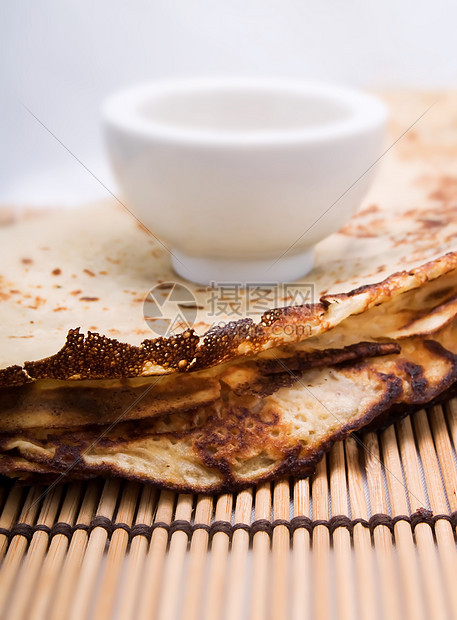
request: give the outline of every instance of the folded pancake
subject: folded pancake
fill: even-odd
[[[0,433],[35,427],[53,428],[76,427],[107,424],[120,420],[135,420],[184,411],[214,402],[220,398],[223,386],[229,384],[235,389],[234,381],[247,387],[259,384],[264,392],[268,384],[274,389],[276,378],[283,371],[277,359],[288,359],[288,368],[296,370],[334,364],[379,355],[383,347],[409,336],[426,336],[453,319],[457,311],[457,270],[444,276],[425,282],[422,286],[403,293],[362,313],[349,317],[332,329],[298,343],[264,351],[255,356],[243,357],[212,367],[187,373],[177,373],[158,376],[123,379],[68,381],[43,379],[21,386],[5,387],[0,390]]]
[[[286,383],[290,383],[290,375],[284,375],[281,358],[276,365],[270,355],[270,359],[255,359],[220,367],[211,370],[193,374],[182,374],[172,380],[166,375],[152,380],[119,380],[107,382],[101,387],[94,381],[75,385],[71,383],[51,381],[44,381],[20,387],[4,388],[0,391],[0,433],[41,428],[49,429],[78,428],[86,426],[100,426],[130,420],[150,419],[167,414],[177,415],[220,400],[224,388],[228,386],[237,393],[263,394],[273,392]],[[400,351],[399,345],[389,342],[364,342],[337,349],[308,352],[300,351],[280,352],[288,362],[288,367],[299,370],[358,360],[371,356],[392,354]]]
[[[29,477],[36,462],[38,474],[58,471],[70,477],[109,475],[150,482],[159,486],[183,491],[202,492],[231,491],[283,474],[307,475],[335,441],[364,426],[383,414],[403,411],[426,404],[452,388],[457,378],[457,319],[449,319],[445,307],[440,311],[430,312],[429,335],[408,335],[394,342],[377,345],[379,355],[348,360],[334,358],[334,364],[302,368],[303,356],[298,353],[265,359],[262,369],[265,380],[250,384],[241,383],[234,366],[225,376],[221,386],[221,396],[214,402],[184,412],[132,421],[120,420],[117,424],[67,429],[32,428],[18,432],[2,433],[0,437],[0,473]],[[28,469],[22,465],[24,458],[28,463]],[[14,458],[21,459],[13,466]]]

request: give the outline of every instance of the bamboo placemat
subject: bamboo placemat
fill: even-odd
[[[455,538],[457,507],[457,399],[419,412],[378,433],[371,432],[335,445],[310,479],[283,479],[232,495],[226,494],[214,497],[177,494],[118,480],[65,483],[50,489],[5,484],[0,489],[0,617],[11,619],[53,620],[90,618],[214,620],[331,618],[396,619],[457,618],[457,556]]]

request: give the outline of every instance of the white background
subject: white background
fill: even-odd
[[[457,84],[457,3],[446,0],[431,2],[383,0],[223,0],[135,0],[122,2],[114,0],[0,0],[0,75],[1,79],[0,202],[29,204],[58,203],[69,204],[105,195],[105,191],[24,108],[23,103],[79,158],[101,179],[115,191],[106,163],[99,127],[99,107],[105,96],[119,88],[143,80],[173,76],[214,75],[249,75],[288,76],[327,80],[369,88],[455,88]]]

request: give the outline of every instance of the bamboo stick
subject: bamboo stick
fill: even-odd
[[[267,616],[267,603],[268,583],[270,552],[270,538],[267,532],[257,531],[253,538],[253,556],[251,597],[249,609],[249,618],[252,620],[264,620]],[[258,486],[255,495],[255,520],[264,519],[271,520],[271,488],[269,483],[265,483]]]
[[[247,569],[249,549],[249,533],[241,529],[234,531],[232,542],[228,581],[227,585],[226,620],[238,620],[244,616],[246,587],[248,580]],[[249,524],[251,520],[253,497],[252,489],[247,489],[237,494],[235,510],[235,523],[242,523]]]
[[[203,529],[197,529],[193,534],[190,545],[189,558],[186,582],[184,588],[184,592],[182,612],[182,620],[198,620],[201,616],[201,607],[204,582],[205,568],[207,560],[209,536],[208,532]],[[195,523],[210,525],[213,512],[213,498],[205,495],[198,495],[195,513]]]
[[[354,587],[354,574],[351,547],[351,538],[350,533],[344,526],[335,530],[333,536],[333,544],[336,574],[336,586],[338,617],[342,620],[353,620],[356,616],[356,609]],[[342,442],[338,442],[333,447],[330,453],[330,486],[331,492],[332,514],[348,516],[348,504],[344,446]]]
[[[427,415],[425,410],[419,410],[413,417],[413,423],[423,467],[426,485],[431,507],[434,512],[448,512],[448,506],[436,452]]]
[[[394,533],[402,587],[401,589],[406,617],[415,620],[425,619],[426,617],[418,564],[412,530],[410,524],[405,521],[398,521],[394,527]],[[397,515],[407,515],[409,511],[407,497],[407,492],[403,478],[401,464],[394,427],[390,425],[381,436],[384,464],[392,514]]]
[[[170,540],[169,551],[165,565],[161,595],[158,614],[158,620],[171,620],[176,617],[180,597],[182,576],[185,558],[188,545],[188,538],[187,533],[181,530],[177,530],[173,534]],[[175,513],[175,519],[178,520],[190,521],[193,507],[193,495],[179,495],[177,502]]]
[[[288,528],[283,525],[279,525],[273,529],[272,542],[272,571],[271,606],[272,617],[278,620],[289,618],[289,590],[290,534]],[[275,482],[273,494],[273,519],[290,520],[290,488],[289,479],[285,478]]]
[[[448,506],[442,481],[437,457],[426,413],[424,410],[420,410],[412,417],[420,454],[431,508],[434,513],[448,513]],[[440,520],[435,525],[435,534],[438,546],[444,578],[447,590],[449,603],[452,617],[457,618],[457,589],[455,585],[455,575],[457,571],[457,556],[453,529],[448,521]]]
[[[440,572],[440,567],[432,530],[429,525],[423,523],[417,525],[415,529],[415,536],[419,557],[419,566],[422,576],[422,582],[427,608],[427,617],[447,618],[446,596]],[[412,512],[427,504],[425,500],[425,490],[422,483],[417,452],[410,417],[404,419],[397,424],[398,438],[402,462],[405,474],[410,507]]]
[[[0,572],[0,617],[3,617],[7,600],[10,595],[19,568],[28,545],[27,539],[21,535],[15,535],[11,541]],[[42,487],[37,486],[30,488],[19,516],[19,522],[31,525],[35,522],[36,516],[40,507],[43,491]]]
[[[148,548],[148,539],[142,535],[138,535],[133,538],[127,558],[119,605],[118,617],[123,620],[129,620],[135,618],[139,590],[143,573],[143,568]],[[157,500],[157,490],[150,485],[143,485],[141,496],[135,521],[135,524],[144,524],[150,526],[153,521],[153,515]]]
[[[74,588],[77,581],[88,539],[88,535],[86,531],[80,529],[73,534],[57,584],[54,592],[54,596],[51,601],[51,607],[48,612],[48,617],[52,620],[60,620],[68,616],[71,601],[74,594]],[[88,485],[78,515],[77,522],[80,524],[88,525],[94,515],[100,496],[100,485],[98,481],[91,481]]]
[[[105,568],[100,585],[97,589],[97,595],[94,610],[94,617],[98,620],[108,619],[111,617],[113,608],[115,601],[119,578],[125,557],[129,540],[129,534],[125,529],[119,528],[114,531],[111,538],[106,560]],[[116,522],[120,523],[124,523],[128,526],[132,525],[138,499],[140,487],[137,483],[129,481],[125,484],[116,516]]]
[[[11,618],[20,618],[24,617],[34,586],[38,577],[49,542],[49,535],[43,531],[36,531],[33,535],[13,590],[13,594],[8,607],[8,613]],[[39,523],[48,527],[52,527],[55,522],[61,499],[64,486],[60,484],[49,489],[44,499],[38,520]]]
[[[97,578],[98,577],[108,536],[106,529],[102,527],[95,527],[90,534],[81,567],[78,580],[75,587],[75,593],[69,616],[73,620],[78,620],[88,616],[89,609]],[[108,479],[105,484],[97,511],[96,516],[103,516],[112,519],[118,501],[121,483],[118,479]]]
[[[442,406],[438,405],[431,408],[429,412],[429,418],[431,425],[437,455],[444,483],[447,498],[451,511],[457,511],[457,470],[452,449],[452,444]],[[449,549],[449,556],[453,555],[453,564],[457,567],[457,555],[455,545],[453,546],[454,553]],[[453,594],[451,606],[454,613],[457,608],[457,597]],[[453,530],[452,526],[446,528],[446,538],[449,539],[449,529]],[[442,527],[441,521],[439,527],[440,531]],[[449,426],[452,428],[452,419]],[[451,565],[451,556],[449,561]]]
[[[24,489],[18,485],[14,485],[10,490],[0,518],[0,528],[10,529],[16,521],[18,515],[21,508],[21,503],[24,493]],[[0,561],[3,557],[8,547],[8,539],[6,535],[0,533]]]
[[[431,408],[429,412],[429,418],[433,434],[434,441],[446,492],[447,497],[451,511],[457,511],[457,470],[454,459],[452,449],[452,445],[441,404]]]
[[[375,620],[378,616],[378,606],[374,603],[377,599],[377,591],[374,567],[374,556],[372,548],[370,531],[361,524],[355,524],[353,531],[353,538],[357,579],[357,593],[359,612],[360,617],[366,620]],[[350,437],[345,442],[348,482],[352,518],[368,519],[369,511],[364,491],[363,477],[359,459],[360,455],[358,446],[354,438]]]
[[[311,609],[311,594],[310,545],[310,537],[309,533],[306,529],[300,528],[295,531],[293,535],[292,566],[292,577],[291,616],[292,620],[309,620]],[[309,479],[300,479],[294,481],[294,495],[293,510],[294,517],[304,516],[309,517],[310,513]]]
[[[312,548],[313,571],[314,577],[314,612],[316,620],[323,620],[331,617],[332,613],[331,606],[330,561],[330,534],[328,529],[323,525],[319,525],[313,529]],[[329,508],[328,485],[326,457],[324,457],[317,466],[316,471],[312,479],[312,494],[313,520],[328,520],[329,516]]]
[[[40,572],[39,578],[35,590],[35,596],[31,604],[28,617],[32,620],[45,620],[47,617],[47,611],[51,597],[60,573],[69,545],[69,539],[63,534],[56,534],[51,541],[48,552],[43,562]],[[64,501],[57,521],[74,525],[81,498],[83,489],[82,483],[77,482],[68,485]]]
[[[222,617],[223,605],[224,583],[228,558],[229,544],[229,538],[227,534],[223,532],[216,532],[212,539],[211,552],[209,560],[209,573],[203,612],[203,618],[207,620],[214,620]],[[223,494],[217,498],[215,513],[215,521],[231,521],[233,501],[233,495],[229,494]]]
[[[373,532],[373,536],[380,581],[381,596],[384,613],[384,617],[389,618],[389,620],[400,619],[402,615],[400,604],[395,560],[391,533],[385,525],[378,525]],[[370,432],[365,435],[363,440],[365,448],[365,464],[371,507],[373,514],[380,513],[387,514],[387,502],[384,487],[378,442],[375,432]]]
[[[156,617],[160,588],[162,584],[162,575],[168,541],[168,532],[165,528],[159,527],[152,532],[149,550],[144,563],[143,582],[139,594],[139,601],[137,618],[140,620],[149,620]],[[162,491],[159,498],[157,509],[154,521],[170,524],[172,519],[176,497],[176,494],[169,491]]]

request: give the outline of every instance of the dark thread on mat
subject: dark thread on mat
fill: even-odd
[[[427,524],[434,530],[437,521],[448,521],[453,528],[457,528],[457,512],[435,515],[430,511],[424,508],[420,508],[410,515],[400,515],[392,516],[380,513],[372,515],[369,519],[359,518],[352,519],[344,515],[337,515],[327,520],[313,520],[305,516],[296,516],[290,520],[278,519],[271,521],[264,519],[259,519],[250,524],[225,521],[218,520],[209,525],[202,523],[194,523],[184,520],[175,520],[170,523],[158,521],[150,525],[140,523],[132,526],[121,522],[114,522],[107,517],[100,515],[95,516],[89,524],[80,523],[73,525],[63,522],[58,522],[51,527],[43,524],[32,525],[25,523],[18,523],[10,528],[0,528],[0,535],[4,535],[10,540],[15,536],[22,536],[30,541],[36,532],[45,532],[51,538],[57,535],[62,535],[70,539],[76,531],[83,530],[89,535],[96,528],[103,528],[106,532],[109,539],[116,530],[124,530],[128,535],[130,540],[137,536],[143,536],[149,540],[156,529],[163,529],[169,538],[177,532],[183,532],[190,539],[196,530],[202,530],[206,532],[210,541],[216,534],[225,534],[230,540],[238,530],[242,530],[249,536],[250,540],[258,533],[262,532],[271,537],[276,527],[285,527],[291,536],[299,529],[305,529],[311,536],[317,527],[326,527],[331,535],[337,528],[344,528],[352,534],[355,527],[359,525],[367,529],[372,533],[376,528],[381,526],[386,527],[393,533],[396,524],[402,521],[408,523],[413,531],[420,524]]]

